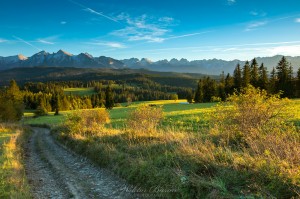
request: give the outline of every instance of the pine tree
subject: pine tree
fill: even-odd
[[[55,110],[55,115],[58,115],[61,107],[61,103],[59,94],[58,93],[54,93],[52,96],[51,101],[51,105],[54,112]]]
[[[251,71],[250,66],[248,61],[247,60],[243,68],[242,84],[243,87],[247,87],[250,83],[251,79]]]
[[[194,99],[192,89],[188,89],[186,93],[186,98],[188,103],[192,103],[193,101],[193,97]]]
[[[286,93],[287,91],[287,96],[290,97],[294,97],[295,95],[295,91],[294,93],[295,89],[294,81],[293,72],[293,68],[291,64],[292,63],[289,63],[290,67],[289,65],[288,72],[288,77],[287,88]]]
[[[253,87],[258,87],[259,81],[258,66],[258,64],[255,58],[254,58],[251,63],[251,67],[249,68],[251,68],[250,81],[251,85],[255,86]]]
[[[279,62],[276,68],[277,70],[277,76],[278,80],[277,82],[277,86],[276,86],[278,90],[283,91],[283,97],[288,97],[290,94],[289,88],[290,86],[289,80],[290,80],[289,68],[289,64],[285,57],[283,56],[281,60]]]
[[[5,122],[9,121],[9,122],[21,120],[23,115],[23,111],[24,107],[23,102],[23,95],[18,86],[16,82],[17,81],[11,80],[10,83],[9,87],[5,90],[4,91],[0,91],[0,121],[5,121]]]
[[[300,95],[300,66],[297,72],[297,80],[296,87],[297,93],[296,97],[298,97],[299,99]]]
[[[196,90],[194,99],[195,103],[199,103],[203,102],[203,81],[200,79],[198,82],[197,88]]]
[[[108,109],[112,109],[114,106],[114,99],[111,87],[109,86],[111,85],[108,85],[105,91],[105,108]]]
[[[236,68],[235,68],[233,76],[234,80],[234,88],[235,88],[239,91],[242,86],[242,74],[240,66],[240,64],[237,64]]]
[[[267,69],[265,68],[263,62],[259,68],[259,80],[258,87],[260,87],[262,89],[267,90],[268,84],[268,78]]]
[[[226,94],[232,94],[234,91],[234,81],[233,77],[230,76],[230,73],[228,73],[225,79],[225,90]]]
[[[207,77],[203,79],[203,102],[210,102],[213,96],[216,96],[216,81],[210,78],[211,77]]]
[[[218,85],[218,95],[221,99],[223,102],[226,98],[225,83],[225,77],[224,72],[223,70],[220,76],[220,81]]]
[[[273,68],[271,72],[270,78],[268,86],[268,92],[272,94],[274,94],[278,93],[277,86],[276,87],[277,83],[277,80],[276,71],[274,67]]]

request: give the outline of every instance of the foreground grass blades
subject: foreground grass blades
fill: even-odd
[[[23,146],[22,145],[26,142],[29,131],[18,126],[9,124],[0,124],[0,198],[31,198],[28,185],[26,180],[25,173],[22,160],[23,151],[22,150]]]

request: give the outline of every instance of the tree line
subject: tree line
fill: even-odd
[[[227,96],[234,93],[235,91],[239,92],[242,88],[246,87],[250,84],[256,88],[259,88],[267,91],[268,93],[273,94],[281,93],[281,97],[286,97],[291,98],[300,97],[300,68],[299,68],[295,77],[292,65],[287,61],[285,57],[282,57],[276,67],[273,67],[272,71],[269,73],[263,63],[259,66],[255,58],[251,62],[246,61],[244,65],[237,64],[234,70],[232,76],[229,72],[226,76],[222,73],[219,81],[214,80],[209,77],[205,77],[199,80],[196,88],[194,92],[187,95],[186,97],[189,102],[194,101],[196,103],[216,101],[222,101],[226,100]]]
[[[239,92],[243,88],[250,84],[258,88],[266,90],[271,94],[275,94],[281,92],[281,96],[291,98],[300,97],[300,68],[295,76],[292,66],[284,56],[278,63],[269,73],[262,63],[259,67],[257,60],[247,61],[242,67],[239,63],[235,68],[232,75],[229,72],[226,76],[223,72],[218,81],[209,77],[204,77],[198,81],[196,89],[166,85],[162,85],[144,76],[137,77],[129,80],[107,81],[103,80],[86,82],[78,81],[45,82],[47,83],[38,82],[36,83],[31,82],[27,82],[19,88],[16,81],[12,80],[8,87],[0,89],[0,121],[8,121],[21,120],[24,109],[29,109],[36,110],[37,115],[42,115],[52,111],[57,114],[61,111],[67,110],[84,109],[103,107],[110,109],[119,104],[125,102],[129,104],[134,101],[167,100],[174,100],[186,98],[189,102],[194,102],[198,103],[202,102],[221,101],[226,100],[227,96],[234,93],[235,91]],[[75,87],[94,87],[94,94],[82,96],[64,92],[64,88],[72,88]]]

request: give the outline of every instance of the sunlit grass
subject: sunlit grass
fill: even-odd
[[[95,92],[93,87],[88,87],[90,88],[68,88],[64,89],[64,93],[67,95],[71,95],[72,93],[72,95],[87,96],[94,94]]]
[[[164,117],[162,121],[162,126],[143,132],[140,127],[132,126],[126,121],[131,111],[135,109],[136,105],[112,109],[110,112],[112,129],[109,125],[99,131],[91,128],[84,132],[72,129],[72,124],[60,126],[52,132],[58,139],[77,152],[91,159],[101,166],[107,167],[134,185],[142,186],[146,190],[158,186],[164,189],[174,189],[178,191],[163,193],[162,198],[288,198],[300,196],[299,171],[299,132],[289,122],[299,123],[300,105],[300,100],[293,100],[286,110],[285,105],[289,100],[272,99],[268,101],[263,101],[257,92],[258,97],[249,97],[245,103],[237,105],[233,103],[228,107],[225,103],[217,108],[215,103],[189,104],[183,104],[165,101],[157,102],[158,106],[162,106]],[[269,112],[275,114],[269,123],[254,123],[256,118],[267,117]],[[143,125],[143,119],[135,119]],[[252,106],[253,100],[257,106]],[[156,102],[146,102],[152,105]],[[153,193],[149,191],[151,198]],[[278,109],[280,115],[276,114]]]
[[[196,131],[207,126],[209,121],[209,114],[213,111],[215,106],[218,103],[209,103],[189,104],[185,104],[186,100],[159,100],[157,101],[134,102],[130,106],[126,107],[116,107],[109,111],[111,122],[108,126],[117,129],[124,128],[129,113],[141,104],[149,104],[158,106],[162,106],[164,114],[164,119],[162,125],[166,127],[175,127],[181,130],[190,131]],[[48,116],[43,116],[35,118],[33,116],[33,111],[26,111],[24,115],[25,116],[24,123],[27,124],[47,124],[53,126],[60,124],[65,121],[65,115],[73,111],[61,111],[59,116],[54,116],[54,112],[50,112]],[[300,99],[296,99],[291,101],[291,105],[281,114],[292,115],[292,117],[286,118],[290,121],[294,122],[296,126],[300,127]]]
[[[21,158],[21,148],[20,143],[24,142],[24,138],[21,134],[24,132],[16,126],[10,125],[1,124],[0,127],[0,198],[30,198],[29,189],[25,177],[24,169]],[[17,138],[19,143],[17,145]]]

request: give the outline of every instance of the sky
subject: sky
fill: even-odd
[[[101,56],[108,56],[118,59],[133,58],[148,58],[154,61],[165,59],[179,58],[185,58],[189,60],[210,59],[214,58],[228,60],[238,59],[243,60],[249,60],[255,57],[273,56],[278,54],[283,55],[300,56],[300,0],[159,0],[25,0],[1,0],[0,13],[0,56],[7,56],[21,54],[29,56],[43,50],[52,53],[62,49],[75,55],[82,52],[86,52],[96,57]]]

